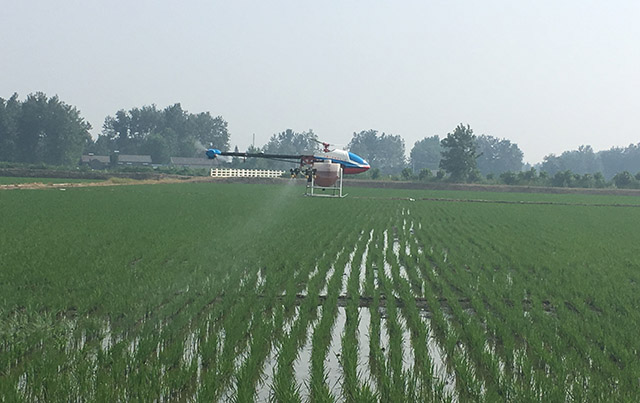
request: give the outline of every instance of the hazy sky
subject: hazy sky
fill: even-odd
[[[408,153],[418,139],[434,135],[444,136],[460,123],[470,124],[475,133],[508,138],[523,150],[526,162],[540,162],[545,154],[560,153],[586,143],[598,150],[640,142],[637,119],[640,115],[640,1],[535,1],[227,1],[22,1],[4,1],[0,18],[0,97],[7,99],[16,91],[23,100],[29,92],[42,91],[77,107],[94,128],[94,137],[101,131],[104,118],[118,110],[152,104],[162,108],[178,102],[190,113],[209,111],[215,116],[220,115],[229,123],[232,144],[245,149],[256,135],[256,145],[264,145],[271,135],[289,128],[299,132],[312,129],[321,139],[340,144],[349,143],[354,132],[371,129],[404,137]]]

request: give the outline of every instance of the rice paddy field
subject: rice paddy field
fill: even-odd
[[[302,186],[290,185],[186,183],[149,185],[0,191],[0,401],[311,401],[315,402],[418,401],[635,401],[640,394],[640,197],[354,189],[346,199],[304,198]]]

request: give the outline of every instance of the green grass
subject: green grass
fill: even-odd
[[[441,401],[454,396],[461,400],[556,401],[626,401],[637,396],[640,362],[637,328],[640,323],[640,253],[637,231],[640,208],[605,206],[609,204],[639,204],[634,197],[360,189],[349,189],[350,197],[338,200],[305,198],[299,185],[177,184],[0,192],[0,400],[186,400],[251,399],[259,389],[276,400]],[[444,385],[439,379],[427,346],[429,334],[446,354],[444,359],[456,385]],[[339,340],[339,389],[328,383],[326,364],[333,339]],[[469,199],[553,202],[557,204],[464,203],[423,199]],[[311,344],[307,373],[293,373],[306,343]],[[364,335],[357,329],[364,310],[369,310],[370,327]],[[335,326],[339,302],[347,317],[343,328]],[[372,379],[362,379],[361,365],[367,365]],[[361,345],[369,346],[369,357],[362,356]],[[408,356],[414,363],[404,370]],[[276,360],[269,368],[266,357]]]

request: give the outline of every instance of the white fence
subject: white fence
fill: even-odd
[[[248,169],[215,168],[211,168],[211,177],[245,177],[266,178],[270,178],[281,177],[285,171],[279,170],[270,170]]]

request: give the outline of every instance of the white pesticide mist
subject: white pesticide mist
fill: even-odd
[[[208,148],[203,145],[199,140],[195,140],[194,143],[195,147],[200,151],[206,151]]]

